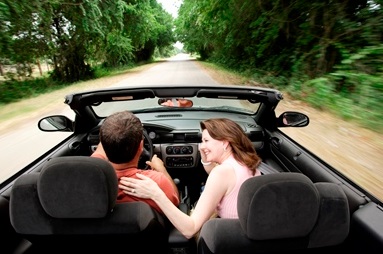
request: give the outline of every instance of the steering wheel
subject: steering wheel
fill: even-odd
[[[146,130],[143,131],[144,141],[144,147],[139,160],[138,165],[138,169],[143,169],[147,170],[149,167],[150,166],[146,164],[146,161],[151,160],[154,154],[153,144],[151,139],[146,131]]]

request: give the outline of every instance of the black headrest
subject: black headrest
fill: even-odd
[[[111,164],[103,159],[84,156],[67,156],[65,157],[53,158],[46,162],[42,169],[37,185],[37,190],[40,202],[46,213],[55,218],[101,218],[106,216],[114,207],[116,200],[118,188],[118,182],[116,174]]]
[[[241,226],[248,238],[255,240],[259,240],[276,239],[306,236],[312,229],[317,221],[320,203],[319,193],[310,179],[304,175],[299,173],[277,173],[253,177],[245,181],[241,186],[238,198],[238,213]]]

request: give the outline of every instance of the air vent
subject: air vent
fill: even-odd
[[[163,114],[155,116],[158,118],[165,118],[163,117],[169,118],[178,117],[182,117],[182,114]]]

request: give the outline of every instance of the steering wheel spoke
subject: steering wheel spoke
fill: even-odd
[[[146,161],[151,160],[154,154],[154,150],[152,141],[145,129],[143,133],[144,139],[144,148],[141,154],[138,164],[138,168],[141,169],[148,169],[149,167],[146,163]]]

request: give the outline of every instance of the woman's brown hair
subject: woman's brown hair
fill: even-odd
[[[215,118],[201,121],[200,123],[202,130],[207,130],[212,138],[216,140],[224,141],[228,141],[231,147],[234,158],[241,163],[247,166],[255,174],[257,168],[261,162],[261,158],[257,154],[255,149],[251,141],[247,136],[239,124],[229,119],[225,118]]]

